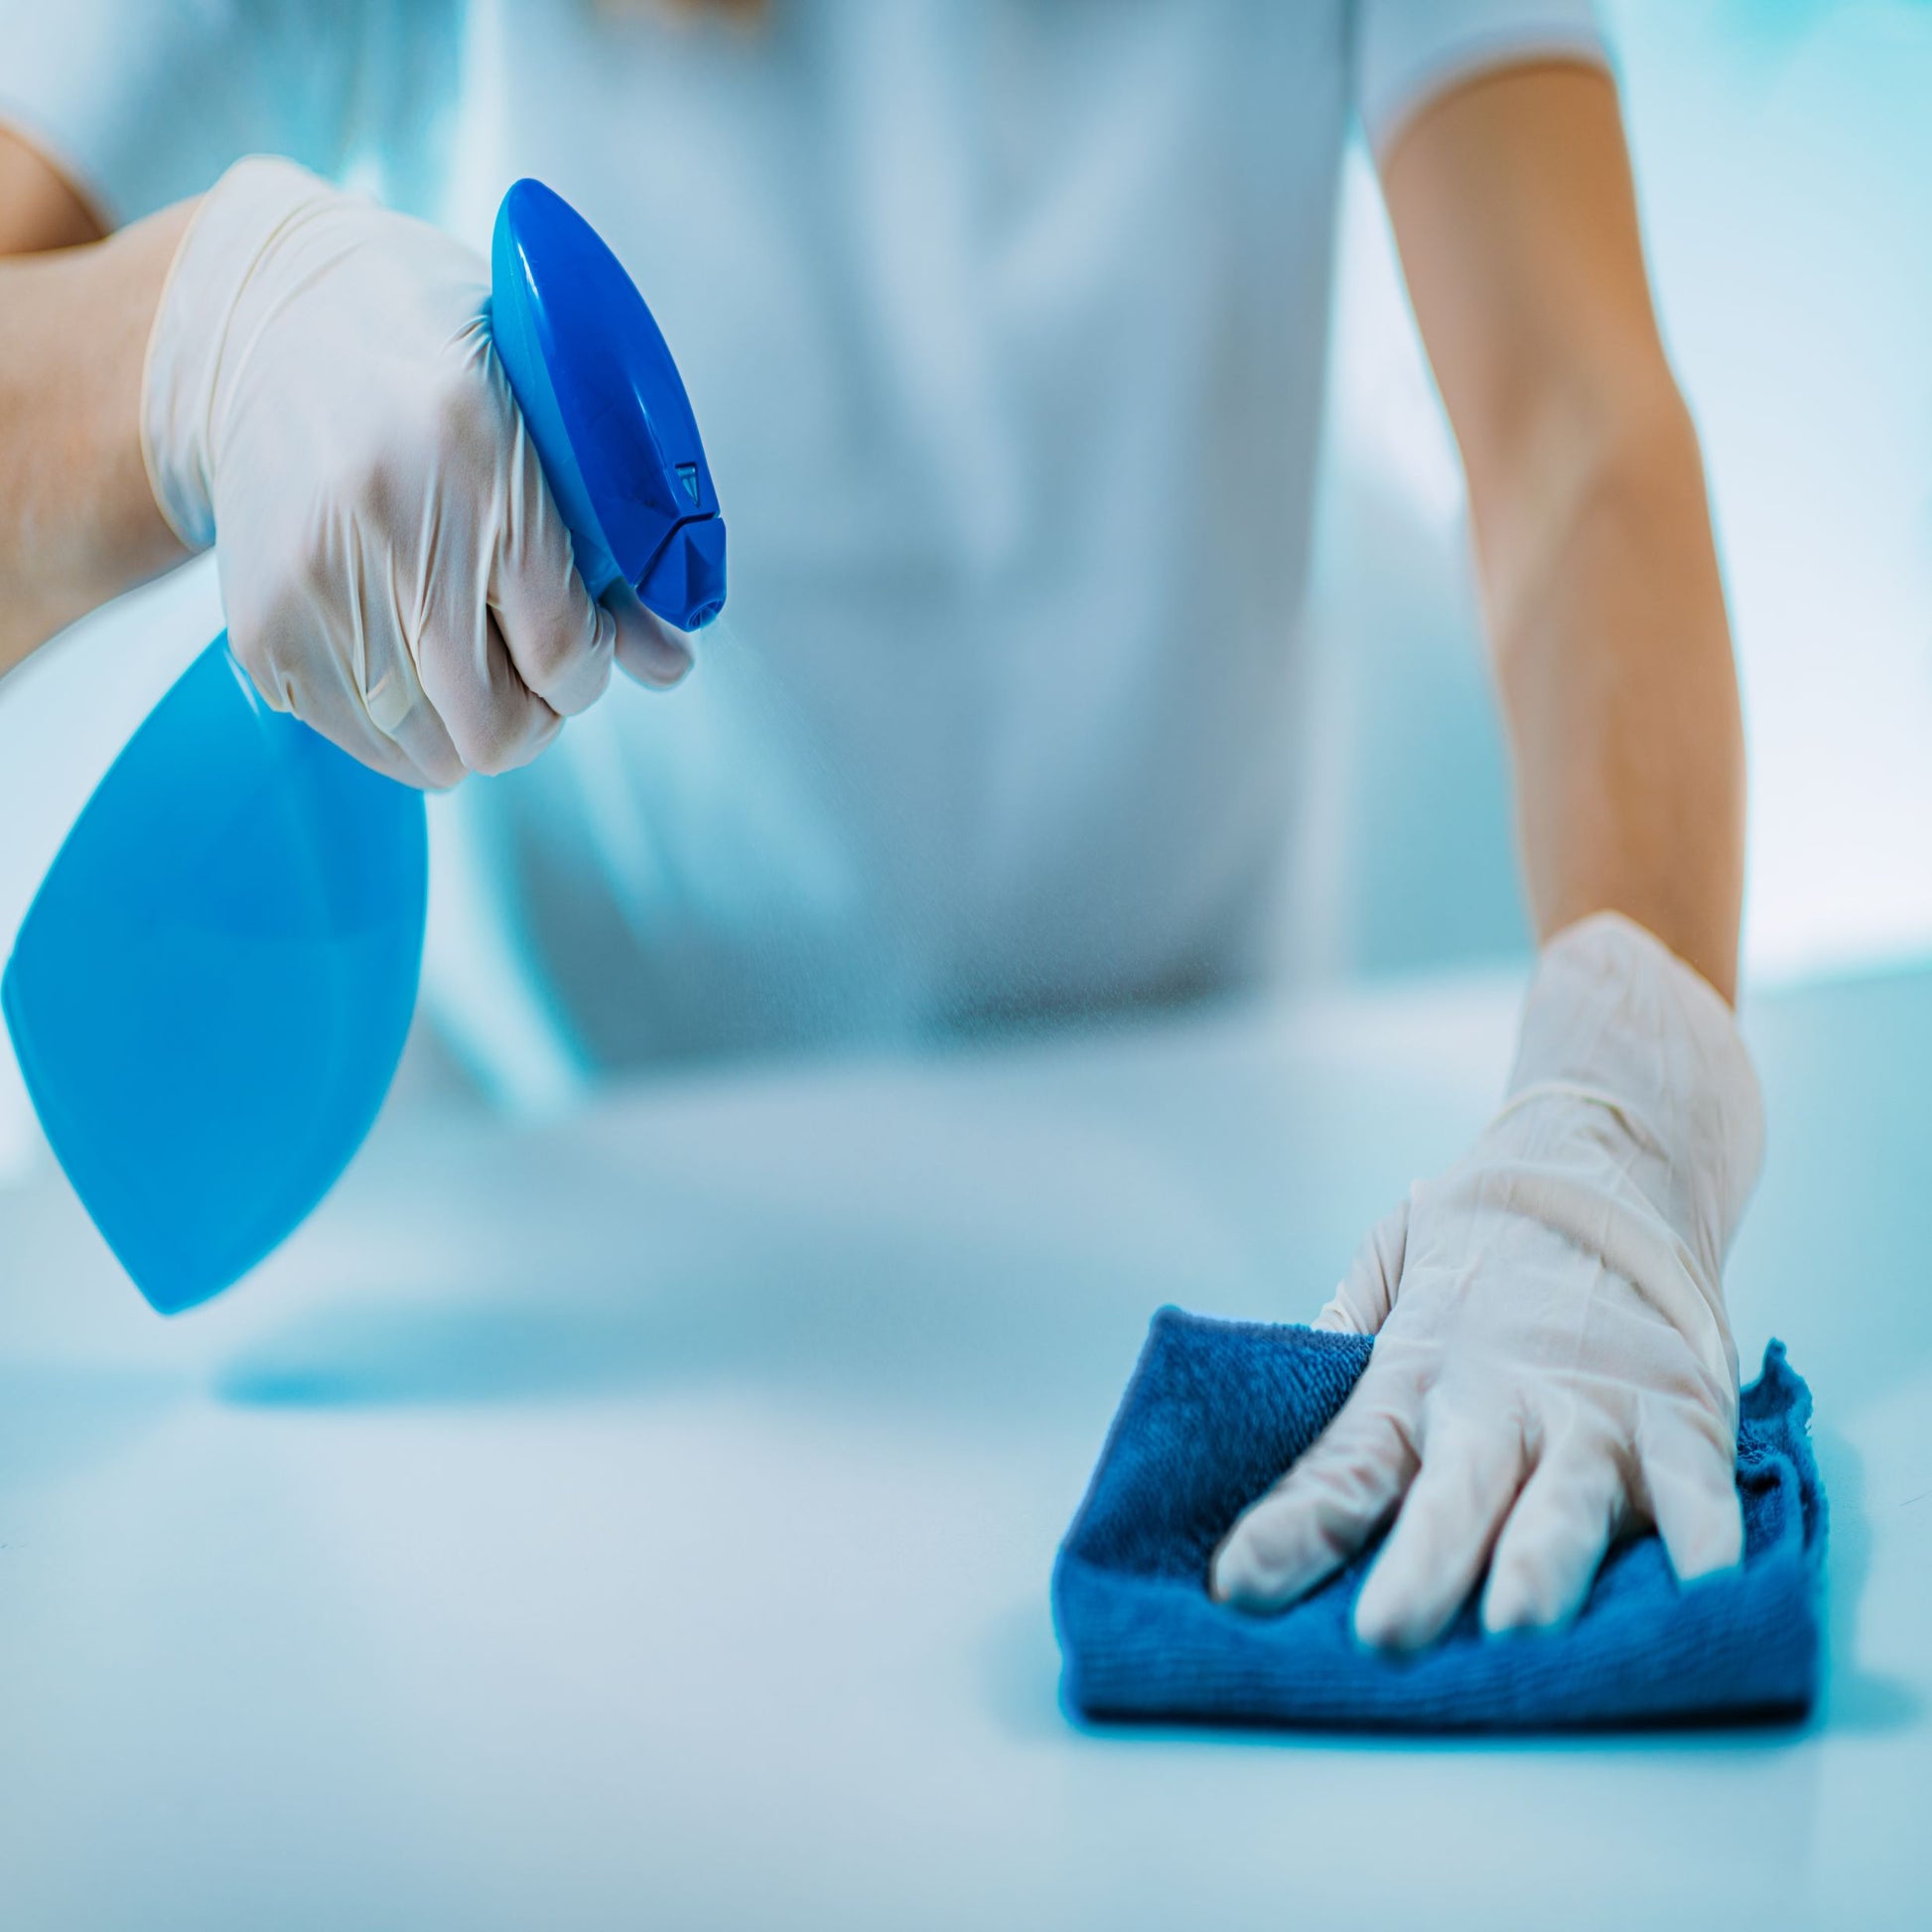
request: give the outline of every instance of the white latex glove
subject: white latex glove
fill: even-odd
[[[1370,1237],[1315,1325],[1377,1336],[1369,1367],[1322,1438],[1235,1525],[1211,1564],[1212,1593],[1247,1610],[1279,1609],[1308,1591],[1356,1553],[1400,1506],[1394,1526],[1356,1600],[1355,1630],[1363,1641],[1401,1649],[1427,1644],[1445,1629],[1488,1566],[1480,1616],[1487,1630],[1558,1624],[1578,1611],[1612,1537],[1654,1524],[1682,1581],[1739,1562],[1743,1530],[1733,1482],[1738,1367],[1721,1290],[1721,1267],[1758,1173],[1763,1125],[1756,1079],[1727,1005],[1705,980],[1627,918],[1598,913],[1565,930],[1547,946],[1531,989],[1506,1103],[1460,1165],[1422,1184]]]
[[[630,597],[612,609],[594,603],[573,566],[570,540],[487,336],[485,265],[447,234],[334,188],[287,161],[256,157],[234,165],[203,200],[177,251],[148,344],[142,398],[142,449],[159,508],[190,550],[215,544],[231,646],[269,704],[298,716],[367,764],[416,785],[451,785],[467,770],[496,772],[526,761],[605,690],[614,656],[646,682],[670,684],[690,665],[689,652]]]

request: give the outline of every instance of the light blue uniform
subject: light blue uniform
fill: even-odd
[[[1264,970],[1295,800],[1296,624],[1303,592],[1328,305],[1336,175],[1352,111],[1384,147],[1418,105],[1472,72],[1525,58],[1603,58],[1587,0],[776,0],[758,34],[672,24],[652,7],[569,0],[155,5],[149,0],[0,4],[0,110],[38,137],[116,220],[202,189],[239,152],[271,147],[340,175],[378,165],[390,193],[481,237],[502,183],[531,173],[575,203],[621,255],[664,325],[698,411],[732,534],[731,635],[702,647],[700,673],[672,699],[619,689],[528,772],[464,788],[447,816],[434,962],[460,1028],[513,1089],[542,1089],[541,1052],[505,1013],[502,945],[557,1019],[566,1060],[599,1064],[693,1048],[1086,1005],[1227,982]]]

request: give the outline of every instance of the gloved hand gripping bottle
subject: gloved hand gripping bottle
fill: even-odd
[[[422,793],[368,769],[295,718],[267,706],[222,635],[206,649],[135,734],[76,820],[27,914],[0,987],[0,1001],[31,1097],[56,1155],[102,1235],[155,1309],[174,1313],[210,1298],[246,1274],[308,1217],[363,1143],[392,1081],[417,1000],[427,905],[427,832]],[[584,220],[548,188],[523,180],[503,199],[492,239],[491,335],[593,598],[626,581],[649,610],[685,631],[707,624],[725,604],[725,530],[691,406],[662,335],[621,264]]]

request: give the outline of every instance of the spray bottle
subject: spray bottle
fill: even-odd
[[[427,830],[422,794],[368,769],[298,721],[266,706],[222,634],[207,647],[131,739],[76,820],[26,916],[0,986],[0,1001],[32,1101],[58,1159],[103,1237],[156,1310],[175,1313],[238,1281],[308,1218],[362,1145],[392,1082],[417,1000],[427,905]],[[686,631],[708,624],[725,604],[725,528],[690,403],[666,344],[636,288],[599,236],[553,192],[528,179],[512,186],[497,213],[491,256],[493,341],[573,540],[577,568],[595,598],[624,580],[652,612]]]

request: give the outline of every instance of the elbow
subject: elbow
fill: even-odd
[[[102,238],[107,228],[77,190],[51,160],[5,126],[0,124],[0,256],[23,255],[81,245]]]
[[[1517,411],[1505,433],[1464,450],[1472,528],[1492,633],[1499,654],[1528,628],[1523,620],[1586,555],[1602,564],[1619,556],[1634,568],[1660,549],[1710,548],[1710,515],[1700,444],[1691,412],[1660,350],[1641,365],[1607,378],[1551,384]]]

